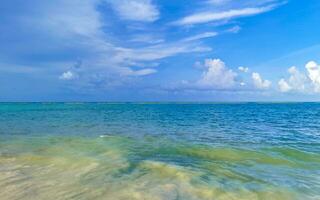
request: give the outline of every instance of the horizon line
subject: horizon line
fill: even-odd
[[[45,104],[56,103],[68,103],[72,104],[81,103],[85,104],[86,103],[93,103],[114,104],[240,104],[261,103],[276,103],[274,104],[279,103],[279,104],[286,103],[320,103],[320,101],[0,101],[0,104],[13,103],[41,103]]]

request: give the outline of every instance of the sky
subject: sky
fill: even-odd
[[[0,101],[216,101],[320,101],[320,0],[147,0],[2,0],[0,7]]]

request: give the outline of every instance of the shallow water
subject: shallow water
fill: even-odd
[[[320,199],[320,104],[312,103],[286,104],[119,104],[93,103],[53,103],[49,104],[33,103],[1,103],[0,108],[0,199],[116,199],[184,199],[188,200],[205,199]]]

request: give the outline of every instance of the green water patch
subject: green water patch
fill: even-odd
[[[320,153],[318,152],[306,152],[301,150],[293,149],[295,148],[281,147],[275,147],[271,148],[265,149],[270,152],[277,153],[282,156],[285,157],[286,157],[292,160],[300,162],[308,162],[313,163],[320,164]]]
[[[136,153],[144,157],[152,158],[167,159],[171,158],[174,159],[183,159],[187,164],[207,161],[218,163],[226,163],[250,166],[257,164],[275,166],[281,166],[291,168],[306,168],[310,167],[309,162],[318,162],[319,160],[318,155],[307,154],[296,150],[295,152],[282,150],[283,152],[270,148],[256,149],[249,149],[250,147],[237,148],[233,147],[217,147],[202,145],[196,145],[185,143],[174,143],[169,141],[161,140],[159,142],[155,141],[147,142],[140,141],[133,144],[135,147]]]
[[[187,143],[171,141],[165,138],[153,137],[143,137],[139,139],[115,135],[106,135],[99,137],[78,137],[70,136],[24,137],[12,138],[0,141],[0,195],[9,197],[5,199],[21,199],[25,196],[29,199],[188,199],[296,199],[300,194],[284,185],[272,183],[259,173],[258,166],[269,166],[276,169],[283,167],[293,169],[304,168],[299,162],[318,162],[317,157],[312,156],[306,159],[300,159],[300,155],[292,158],[291,152],[287,153],[273,149],[252,150],[236,148],[204,146]],[[291,178],[275,172],[274,174],[285,179]],[[246,168],[257,172],[248,174]]]

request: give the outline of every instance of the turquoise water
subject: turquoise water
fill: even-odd
[[[298,103],[276,104],[269,103],[217,104],[118,104],[96,103],[1,103],[0,108],[0,199],[147,199],[185,199],[189,200],[206,199],[320,199],[320,103]]]

